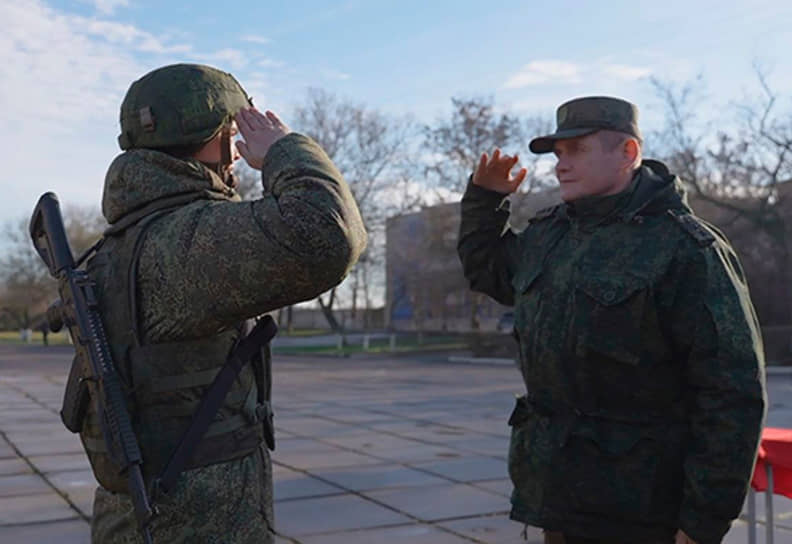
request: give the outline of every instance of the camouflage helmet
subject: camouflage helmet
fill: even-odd
[[[209,66],[194,64],[176,64],[159,68],[145,75],[131,85],[121,105],[120,119],[121,133],[117,139],[122,150],[137,148],[160,148],[196,145],[210,141],[241,109],[252,105],[248,95],[232,75]]]

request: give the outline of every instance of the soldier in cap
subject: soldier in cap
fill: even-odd
[[[206,390],[249,328],[245,320],[314,297],[341,282],[366,245],[366,232],[349,187],[324,151],[311,138],[292,132],[273,112],[259,113],[239,83],[229,74],[204,65],[178,64],[156,69],[132,84],[121,105],[119,144],[123,151],[108,167],[101,209],[110,226],[87,269],[95,283],[99,306],[142,455],[144,481],[156,513],[149,527],[154,542],[273,543],[272,474],[268,449],[273,449],[269,345],[265,345],[240,372],[202,439],[187,450],[192,453],[171,489],[162,489],[158,479],[184,434]],[[92,542],[142,543],[124,475],[120,474],[103,440],[101,415],[92,403],[82,425],[81,438],[98,481],[92,521]],[[261,172],[262,197],[243,202],[234,189],[233,164],[241,155],[251,167]],[[232,145],[237,130],[245,140]]]
[[[764,362],[760,331],[741,266],[728,240],[716,228],[695,216],[688,205],[682,182],[658,161],[642,159],[637,107],[626,101],[608,97],[586,97],[569,101],[557,109],[557,132],[530,141],[533,153],[554,153],[562,203],[537,214],[521,233],[508,228],[509,196],[527,176],[524,168],[512,174],[519,157],[484,152],[462,198],[462,220],[457,248],[470,286],[515,309],[515,331],[526,394],[518,398],[510,419],[511,433],[508,466],[513,486],[511,519],[544,528],[547,543],[719,543],[740,512],[752,473],[765,409]]]

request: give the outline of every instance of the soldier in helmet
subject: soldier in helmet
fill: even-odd
[[[544,528],[546,543],[681,544],[720,542],[741,509],[753,468],[765,407],[763,348],[759,328],[738,258],[723,233],[691,213],[681,181],[660,162],[642,159],[636,106],[611,97],[586,97],[567,102],[557,109],[557,132],[531,141],[533,153],[554,153],[563,203],[538,213],[521,233],[508,228],[509,196],[527,176],[525,168],[512,175],[518,156],[483,154],[463,197],[458,252],[471,287],[515,308],[514,331],[519,343],[519,365],[527,393],[518,399],[509,422],[512,428],[508,465],[513,485],[511,519]]]
[[[247,319],[311,298],[340,283],[365,247],[367,234],[347,183],[321,148],[309,138],[291,131],[273,112],[258,112],[239,83],[229,74],[208,66],[181,64],[156,69],[132,84],[122,103],[120,146],[124,152],[109,165],[101,209],[110,226],[89,264],[114,361],[122,379],[137,440],[143,453],[143,476],[157,513],[149,526],[154,542],[203,542],[252,543],[273,542],[272,477],[268,448],[273,448],[268,345],[242,369],[201,441],[193,446],[187,465],[172,488],[162,493],[156,480],[175,450],[207,388],[245,332]],[[96,491],[92,527],[93,542],[142,543],[124,477],[118,471],[101,436],[101,416],[92,405],[84,421],[81,438],[100,486]],[[252,168],[261,171],[263,197],[243,203],[234,189],[232,169],[240,154]],[[231,145],[237,130],[245,140]]]

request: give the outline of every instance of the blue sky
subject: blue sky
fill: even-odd
[[[662,112],[647,80],[651,76],[680,83],[702,73],[707,84],[703,115],[731,123],[729,103],[757,90],[751,64],[760,61],[785,107],[792,106],[792,2],[777,0],[742,1],[668,0],[661,4],[630,1],[484,2],[379,1],[181,2],[126,0],[0,0],[4,31],[0,37],[0,98],[1,220],[27,216],[41,192],[55,190],[64,204],[98,204],[106,166],[117,153],[118,108],[129,83],[150,69],[173,62],[203,62],[233,72],[260,106],[275,109],[286,121],[308,86],[319,87],[391,113],[410,113],[425,123],[448,112],[451,96],[493,95],[500,106],[528,115],[549,114],[565,99],[586,94],[612,94],[632,100],[641,106],[645,133],[659,126]]]

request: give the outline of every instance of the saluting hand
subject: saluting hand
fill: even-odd
[[[688,536],[687,536],[681,529],[677,531],[675,538],[675,544],[698,544]]]
[[[238,128],[245,141],[236,141],[236,146],[242,156],[251,167],[257,170],[261,169],[263,160],[271,146],[278,140],[291,132],[289,128],[272,111],[267,111],[264,115],[255,108],[247,108],[240,111],[235,117]]]
[[[521,168],[516,175],[512,176],[511,171],[518,162],[520,158],[516,154],[512,157],[508,155],[501,156],[501,150],[496,148],[490,159],[486,152],[482,154],[478,165],[473,174],[472,180],[473,184],[477,185],[490,190],[505,194],[509,194],[515,192],[527,175],[527,168]]]

